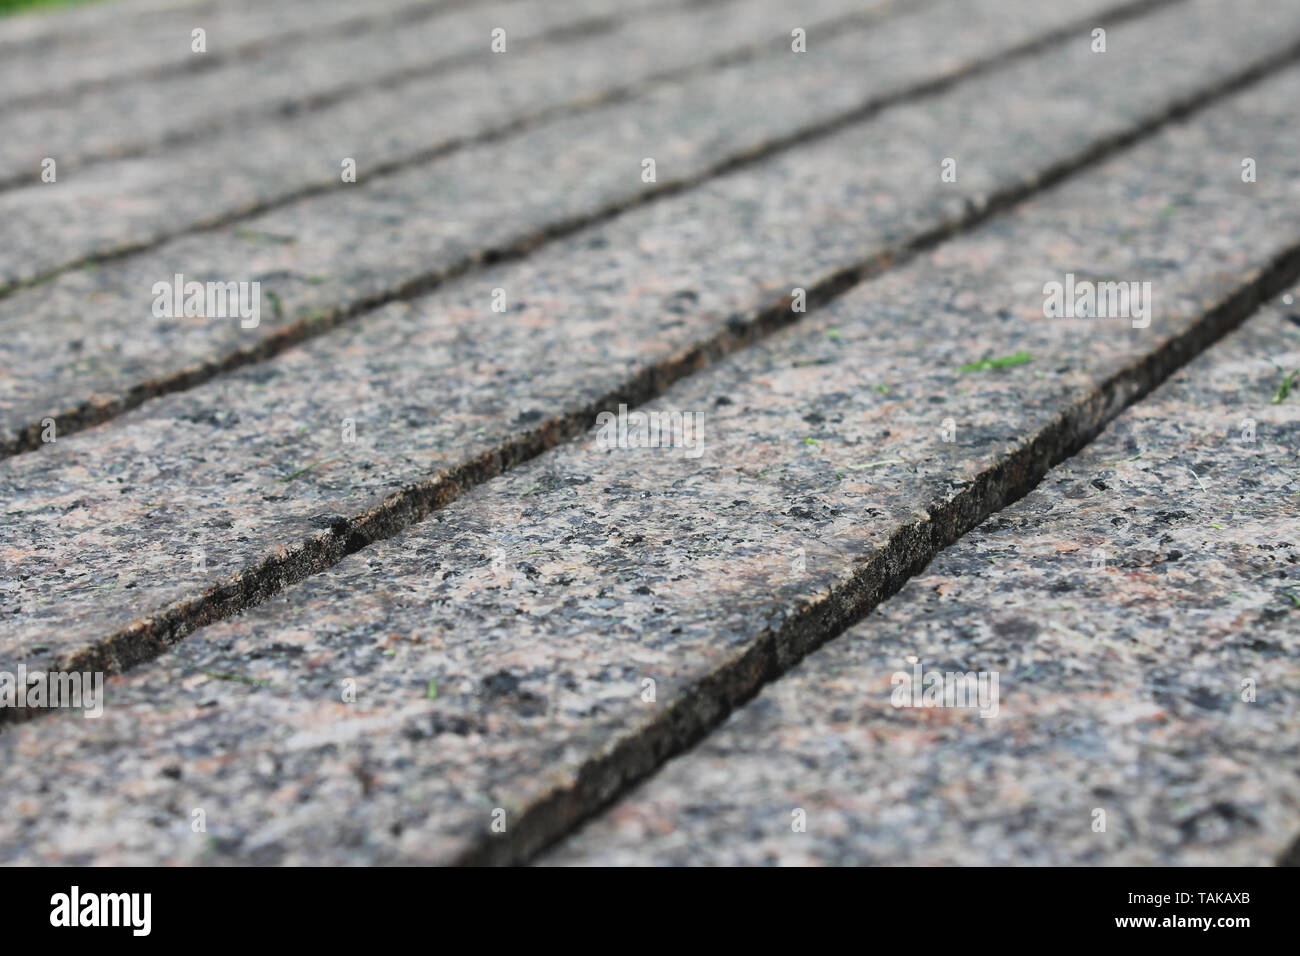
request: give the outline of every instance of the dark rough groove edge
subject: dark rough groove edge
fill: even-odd
[[[357,31],[416,23],[475,5],[475,0],[440,0],[426,5],[406,8],[377,16],[362,14],[323,28],[306,27],[284,33],[272,38],[259,38],[227,50],[204,53],[199,63],[177,62],[126,72],[97,80],[89,80],[0,102],[0,116],[9,111],[43,105],[74,104],[79,97],[88,93],[141,82],[148,82],[176,75],[206,72],[228,63],[261,59],[277,51],[286,44],[309,40],[320,37],[347,36]]]
[[[764,44],[751,44],[736,48],[690,66],[652,73],[631,84],[616,85],[601,93],[589,94],[550,106],[471,135],[454,137],[435,146],[367,167],[364,181],[378,180],[470,148],[497,142],[543,125],[634,99],[654,86],[672,84],[762,57],[768,51]],[[185,226],[68,261],[28,279],[0,282],[0,299],[84,267],[100,265],[157,248],[171,240],[222,228],[305,199],[343,188],[335,179],[326,179],[214,216],[202,217]],[[248,110],[162,139],[161,143],[103,153],[64,165],[75,169],[147,155],[157,146],[168,148],[195,142],[236,122],[287,114],[278,104],[266,111]],[[895,4],[885,8],[847,14],[810,25],[810,29],[846,32],[870,27],[898,13],[922,9],[938,0],[915,0],[912,8]],[[559,45],[608,33],[622,21],[610,18],[591,18],[544,33],[533,39]],[[409,81],[466,65],[480,54],[468,54],[424,67],[408,69],[400,80],[372,84],[376,88],[392,88]],[[346,95],[338,92],[322,94],[287,112],[294,116],[340,102],[356,90],[349,89]],[[31,186],[30,173],[0,179],[0,192]],[[688,0],[668,11],[708,8],[737,0]],[[1186,0],[1148,0],[1159,4],[1181,2]]]
[[[156,658],[196,629],[255,606],[282,590],[330,567],[373,542],[393,536],[460,497],[466,491],[586,431],[598,412],[623,402],[633,408],[660,396],[675,382],[764,337],[799,321],[802,314],[790,312],[790,298],[784,295],[765,308],[732,317],[717,333],[648,368],[578,411],[552,416],[535,428],[451,469],[441,477],[409,485],[386,496],[380,504],[193,597],[177,601],[82,649],[57,658],[51,669],[116,673]],[[1240,73],[1212,95],[1193,94],[1168,106],[1157,118],[1100,141],[990,197],[982,206],[969,205],[965,214],[853,266],[831,274],[807,289],[808,306],[817,309],[861,282],[892,268],[1012,207],[1174,121],[1265,76],[1272,57]],[[1262,302],[1280,292],[1300,274],[1299,243],[1278,256],[1255,280],[1248,282],[1177,337],[1101,385],[1099,395],[1111,390],[1109,410],[1094,416],[1096,426],[1090,433],[1076,427],[1077,441],[1025,482],[1018,482],[1016,494],[985,511],[978,520],[1028,493],[1048,469],[1091,440],[1105,423],[1246,318]],[[26,720],[46,712],[0,708],[0,727],[10,720]],[[924,567],[942,543],[897,583]],[[841,628],[849,626],[879,602],[879,597]],[[1134,389],[1128,397],[1118,396],[1119,387],[1128,384]],[[975,525],[961,524],[956,537]]]
[[[967,78],[989,72],[1057,43],[1096,18],[1090,17],[966,67],[871,100],[849,112],[732,155],[691,176],[662,181],[641,192],[587,213],[562,219],[504,245],[480,249],[436,271],[429,272],[343,307],[313,312],[251,346],[155,380],[135,383],[124,396],[100,403],[85,402],[66,410],[41,415],[56,419],[61,434],[70,434],[104,423],[154,398],[196,387],[225,372],[270,359],[289,348],[387,304],[419,297],[480,267],[522,259],[541,246],[611,220],[632,209],[696,188],[709,180],[760,162],[790,149],[833,134],[897,105],[939,94]],[[1131,127],[1129,131],[1106,138],[1020,184],[995,194],[978,207],[862,264],[847,268],[807,289],[810,298],[828,299],[883,267],[874,263],[930,246],[1045,187],[1077,169],[1263,77],[1300,54],[1300,41],[1280,53],[1261,60],[1216,86],[1200,89]],[[0,459],[42,449],[40,420],[0,440]],[[1113,22],[1186,0],[1132,0],[1106,14]],[[493,140],[510,134],[504,130],[491,134]],[[407,164],[394,162],[390,173]]]
[[[663,394],[673,383],[768,335],[799,321],[803,313],[792,313],[790,296],[784,294],[764,308],[732,316],[716,333],[647,368],[579,410],[550,417],[535,428],[451,469],[440,477],[410,485],[386,496],[379,505],[348,520],[345,526],[332,529],[236,575],[196,596],[177,601],[88,647],[57,659],[57,669],[119,672],[158,656],[193,630],[256,605],[283,589],[327,568],[369,544],[404,530],[474,487],[586,431],[598,412],[621,403],[635,408]],[[1268,74],[1262,62],[1239,74],[1213,94],[1193,93],[1132,128],[1099,141],[987,198],[982,205],[969,204],[964,214],[883,251],[862,262],[833,273],[807,287],[807,305],[820,308],[854,286],[912,258],[1014,206],[1188,114]],[[16,710],[0,710],[0,724]]]
[[[1108,378],[1094,392],[1062,410],[1051,423],[976,478],[949,503],[930,508],[927,518],[902,526],[874,556],[858,566],[849,582],[834,588],[827,597],[796,610],[778,629],[765,629],[746,653],[690,685],[685,692],[641,733],[590,759],[579,771],[576,787],[559,789],[526,810],[503,835],[481,835],[473,846],[454,861],[457,865],[505,865],[525,863],[603,809],[670,758],[684,752],[718,726],[736,708],[753,699],[764,686],[786,672],[808,654],[861,621],[876,606],[895,593],[937,555],[992,514],[1014,503],[1034,489],[1051,468],[1077,453],[1123,411],[1248,318],[1261,305],[1287,288],[1300,274],[1300,242],[1278,255],[1258,276],[1219,301],[1183,333]],[[1299,840],[1286,860],[1300,864]]]

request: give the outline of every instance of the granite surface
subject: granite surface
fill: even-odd
[[[63,173],[74,171],[83,202],[104,202],[107,216],[133,196],[137,204],[150,195],[118,167],[91,174],[88,165],[112,158],[146,156],[150,161],[125,168],[145,168],[176,202],[184,195],[183,179],[205,183],[210,211],[239,212],[237,183],[247,179],[246,191],[274,172],[262,198],[278,196],[285,190],[338,184],[337,163],[307,162],[316,150],[349,146],[369,177],[381,166],[462,134],[497,128],[511,116],[530,116],[544,106],[587,102],[611,88],[707,60],[726,51],[774,52],[772,40],[788,34],[789,6],[771,0],[643,1],[620,3],[615,17],[602,0],[569,0],[562,4],[517,0],[446,7],[377,40],[372,30],[277,47],[276,55],[250,61],[233,60],[157,83],[114,83],[67,101],[29,107],[6,118],[7,135],[0,144],[0,183],[37,187],[40,159],[55,156]],[[809,27],[827,21],[827,30],[870,21],[877,10],[921,8],[921,2],[852,4],[844,0],[812,0],[801,13]],[[66,257],[114,247],[73,233],[63,236]],[[248,155],[212,154],[210,138],[217,133],[238,137]],[[118,213],[123,233],[116,248],[151,235]],[[488,46],[492,28],[507,30],[507,53],[495,55]],[[48,189],[28,193],[28,202],[57,206],[61,192]],[[179,210],[172,228],[191,226],[196,218]],[[200,139],[208,149],[163,150]],[[415,105],[436,115],[425,121],[416,114]],[[302,156],[286,163],[295,145]],[[121,192],[119,206],[106,205]]]
[[[642,410],[704,414],[701,449],[625,447],[594,430],[474,488],[403,533],[369,546],[246,613],[201,629],[159,659],[112,681],[103,717],[48,713],[0,734],[0,782],[12,811],[0,819],[0,859],[9,862],[492,862],[527,858],[702,734],[805,654],[854,623],[962,534],[1024,492],[1122,410],[1300,272],[1293,114],[1300,76],[1291,70],[1193,116],[982,226],[852,289],[802,322],[675,384]],[[1044,316],[1044,284],[1076,273],[1087,281],[1150,281],[1157,297],[1148,322],[1121,317],[1072,320]],[[113,535],[147,542],[147,522],[93,522],[68,500],[62,521],[99,535],[100,551],[114,552]],[[227,450],[233,527],[207,531],[247,538],[240,522],[265,513],[242,488],[237,446]],[[969,106],[969,123],[988,131],[1033,89],[1024,83]],[[1171,544],[1148,540],[1121,552],[1135,569],[1167,563]],[[177,528],[204,507],[171,493],[157,522]],[[1176,711],[1185,680],[1168,660],[1161,707]],[[1238,176],[1244,143],[1267,174],[1247,185]],[[320,466],[294,478],[330,489],[330,470]],[[1259,568],[1287,572],[1290,551],[1274,550]],[[1286,674],[1259,665],[1265,694]],[[544,357],[544,335],[530,328],[521,336]],[[113,616],[112,588],[97,598],[105,622]],[[1058,141],[1063,134],[1040,122],[1033,135]],[[28,652],[37,631],[10,630]],[[708,258],[724,263],[732,244],[718,243]],[[1217,811],[1190,824],[1213,828],[1225,815]],[[1268,489],[1295,490],[1268,471]],[[22,528],[54,527],[24,514]]]
[[[117,669],[154,655],[195,627],[249,605],[399,529],[502,470],[586,428],[601,409],[654,396],[674,379],[792,319],[789,289],[830,287],[909,241],[1030,188],[1050,169],[1091,150],[1105,131],[1101,107],[1113,96],[1115,136],[1144,104],[1129,94],[1127,72],[1088,84],[1096,69],[1085,59],[1071,72],[1054,51],[1050,82],[1025,82],[1048,64],[1034,61],[960,85],[920,110],[900,108],[814,144],[726,176],[408,305],[403,304],[201,387],[153,401],[101,428],[60,438],[38,452],[12,457],[0,469],[4,595],[0,663],[78,659]],[[1136,153],[1116,158],[1107,189],[1150,192],[1107,233],[1126,242],[1156,208],[1181,209],[1190,182],[1206,197],[1202,208],[1160,218],[1162,250],[1142,260],[1179,275],[1183,304],[1167,289],[1161,305],[1189,315],[1289,241],[1295,180],[1275,172],[1248,188],[1227,174],[1239,161],[1224,144],[1249,135],[1264,169],[1290,170],[1284,117],[1300,83],[1289,73]],[[1187,248],[1186,227],[1220,228],[1236,215],[1250,215],[1251,231],[1226,253],[1213,242]],[[934,161],[951,151],[962,158],[958,183],[942,183]],[[930,170],[904,198],[896,188],[898,169]],[[183,321],[166,343],[178,352],[197,324]],[[492,312],[493,289],[505,290],[508,312]],[[1168,180],[1162,190],[1146,188],[1154,169]]]
[[[489,260],[527,254],[548,240],[657,197],[662,198],[736,167],[815,144],[850,120],[865,119],[861,107],[972,70],[972,48],[988,56],[1077,11],[1029,0],[999,1],[985,14],[1000,30],[975,29],[980,10],[972,10],[970,29],[939,38],[920,21],[885,20],[877,30],[846,32],[812,53],[745,62],[677,84],[658,85],[636,100],[557,119],[502,142],[481,143],[426,164],[299,201],[226,227],[175,239],[146,252],[70,273],[0,300],[0,416],[0,450],[40,447],[41,420],[55,417],[64,434],[166,391],[192,385],[227,367],[250,361],[394,298],[409,298]],[[1202,14],[1184,23],[1159,16],[1119,24],[1112,33],[1145,50],[1142,56],[1113,57],[1099,72],[1095,54],[1074,38],[1057,42],[979,78],[1038,83],[1045,69],[1079,78],[1061,112],[1044,120],[1062,131],[1055,142],[1030,138],[1023,149],[1092,143],[1138,126],[1179,98],[1202,99],[1258,57],[1274,58],[1297,40],[1265,12],[1269,24],[1199,6]],[[153,285],[178,273],[204,281],[258,281],[265,306],[256,329],[229,322],[160,322],[151,315]],[[994,170],[978,171],[951,184],[975,202]],[[931,172],[944,153],[913,166],[920,190],[938,185]],[[946,100],[930,96],[913,115],[923,127]],[[49,244],[25,243],[24,263],[51,254]],[[642,161],[655,158],[657,182],[642,182]],[[1087,115],[1080,89],[1090,89],[1099,103]],[[1003,121],[1039,122],[1036,111]],[[329,126],[326,143],[351,126]],[[412,123],[428,111],[411,109]]]
[[[1080,454],[1055,468],[1029,496],[987,519],[854,628],[813,654],[729,718],[722,727],[544,858],[550,864],[833,865],[851,864],[1268,865],[1279,859],[1300,833],[1300,395],[1278,398],[1280,383],[1300,367],[1300,286],[1295,288],[1121,416]],[[998,675],[998,707],[911,707],[916,665],[927,672]],[[804,811],[805,830],[794,829],[797,810]]]

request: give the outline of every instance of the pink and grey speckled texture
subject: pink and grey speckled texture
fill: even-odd
[[[76,253],[150,238],[147,224],[187,227],[196,211],[238,212],[241,192],[252,198],[274,198],[284,191],[339,184],[338,163],[322,164],[320,156],[354,156],[369,177],[382,165],[463,137],[477,135],[560,104],[589,101],[609,90],[759,42],[770,53],[777,26],[785,23],[780,0],[730,0],[707,4],[651,1],[619,4],[616,17],[602,0],[564,3],[512,0],[456,7],[388,33],[381,44],[370,31],[279,48],[276,56],[249,62],[236,61],[155,84],[111,85],[68,102],[29,108],[6,118],[7,136],[0,143],[0,181],[39,187],[34,172],[43,156],[57,157],[62,171],[77,169],[77,190],[25,190],[3,205],[5,216],[23,214],[20,200],[53,211],[75,202],[100,211],[119,227],[119,235],[98,236],[86,231],[60,233],[62,262],[75,260]],[[870,5],[842,0],[815,0],[804,13],[809,25],[852,11],[864,20],[887,0]],[[216,130],[238,136],[241,150],[165,149]],[[145,154],[148,160],[93,171],[80,168],[99,160]],[[493,54],[488,41],[493,27],[507,30],[508,54]],[[143,217],[149,200],[177,210],[169,219]],[[125,178],[139,169],[157,189],[151,196],[142,180]],[[205,205],[197,206],[195,192],[210,192]],[[31,228],[30,213],[17,221]],[[17,262],[4,262],[10,276]]]
[[[1288,306],[1278,302],[1128,411],[1080,454],[1052,471],[1035,491],[962,539],[865,620],[774,682],[690,753],[676,760],[546,857],[552,864],[834,864],[1269,865],[1286,853],[1300,830],[1300,392],[1271,403],[1283,375],[1300,368],[1300,291]],[[912,670],[912,658],[934,671],[999,673],[1000,711],[990,719],[970,710],[894,708],[891,675]],[[792,831],[792,810],[807,813],[807,832]],[[1107,813],[1105,833],[1092,831],[1095,809]],[[1244,679],[1255,681],[1255,701],[1243,700]]]
[[[1300,77],[1293,72],[1266,83],[838,300],[832,307],[674,387],[652,408],[705,412],[706,452],[694,461],[664,451],[599,449],[593,435],[553,450],[474,490],[405,533],[366,549],[248,613],[199,631],[153,664],[113,681],[102,720],[55,714],[10,729],[0,739],[0,780],[12,811],[0,820],[0,859],[12,862],[379,862],[519,859],[547,844],[818,644],[852,623],[945,545],[1027,487],[1187,353],[1230,325],[1253,301],[1249,290],[1219,308],[1234,288],[1256,288],[1260,261],[1295,234],[1289,126]],[[1139,262],[1160,304],[1149,329],[1132,329],[1126,320],[1067,322],[1042,318],[1042,282],[1065,271],[1104,276]],[[1234,144],[1250,138],[1275,183],[1240,184]],[[965,361],[1025,349],[1033,361],[1009,368],[961,373]],[[189,831],[192,809],[206,810],[207,834]],[[496,807],[506,811],[507,833],[488,830]],[[956,422],[958,441],[941,441],[945,418]],[[645,679],[657,681],[654,702],[641,699]],[[356,703],[340,699],[346,680],[355,681]]]
[[[622,394],[653,395],[656,378],[698,367],[700,342],[735,346],[755,323],[754,312],[779,300],[796,284],[812,285],[905,237],[934,229],[976,201],[1023,182],[1095,141],[1101,102],[1115,102],[1115,125],[1142,108],[1129,100],[1126,69],[1086,85],[1093,71],[1087,50],[1066,70],[1058,53],[961,85],[922,110],[903,109],[653,206],[416,303],[399,307],[200,388],[150,403],[109,425],[11,459],[0,470],[0,492],[9,519],[0,556],[17,586],[6,594],[0,661],[39,664],[89,651],[81,660],[117,668],[147,658],[197,625],[251,603],[391,531],[507,465],[589,425],[596,410]],[[1213,121],[1114,164],[1119,189],[1144,190],[1154,171],[1168,179],[1109,234],[1124,239],[1149,213],[1178,202],[1188,179],[1204,187],[1238,162],[1215,144],[1249,130],[1263,164],[1287,170],[1285,116],[1298,83],[1290,76],[1233,102],[1260,104],[1254,113],[1216,109]],[[1294,184],[1275,174],[1249,188],[1209,192],[1216,206],[1200,222],[1209,230],[1239,214],[1257,224],[1228,260],[1212,244],[1185,251],[1180,219],[1162,217],[1161,252],[1146,257],[1205,295],[1250,266],[1262,264],[1289,237]],[[961,157],[960,188],[932,176],[902,197],[895,188],[898,169],[924,169],[949,151]],[[513,297],[514,312],[491,313],[491,290],[501,286]],[[1126,247],[1117,246],[1096,268],[1117,269]],[[356,421],[358,442],[341,443],[342,420]],[[1155,21],[1129,39],[1154,39],[1163,24]],[[190,572],[195,548],[205,551],[205,572]],[[1049,82],[1028,83],[1050,64],[1057,66]]]
[[[40,420],[52,416],[68,430],[176,388],[325,328],[387,298],[411,296],[494,255],[526,253],[548,236],[713,174],[763,144],[813,145],[791,134],[851,113],[865,101],[970,66],[973,51],[989,56],[1034,33],[1015,23],[1026,0],[995,5],[1012,19],[995,39],[973,28],[941,40],[924,21],[887,20],[876,30],[848,33],[826,43],[817,57],[787,56],[739,65],[682,83],[654,87],[638,100],[559,119],[501,143],[487,143],[370,183],[307,199],[226,228],[181,238],[100,268],[72,273],[0,300],[0,368],[14,370],[0,378],[0,450],[39,447]],[[1039,156],[1058,161],[1069,149],[1121,131],[1177,99],[1219,86],[1246,62],[1276,53],[1298,37],[1265,11],[1264,22],[1204,10],[1187,22],[1160,16],[1117,25],[1113,32],[1144,55],[1112,58],[1102,71],[1085,44],[1064,41],[1029,61],[999,71],[1003,85],[979,87],[996,95],[1019,95],[1028,113],[997,120],[1051,130],[1052,140],[1026,132],[1016,138],[1023,155],[986,140],[983,153],[1001,152],[998,166],[971,169],[944,193],[954,207],[983,196],[986,187],[1040,171]],[[180,323],[152,318],[152,285],[179,271],[192,278],[260,281],[264,307],[258,329],[241,329],[237,323]],[[947,98],[926,98],[924,108],[910,112],[917,127],[935,128],[929,112],[946,107]],[[1047,83],[1063,97],[1059,116],[1038,87],[1049,69]],[[641,160],[656,158],[658,184],[641,183]],[[866,155],[889,159],[891,146],[875,140],[863,147]],[[933,168],[946,153],[940,151],[914,168]],[[923,181],[924,195],[934,196],[938,180]],[[898,225],[888,239],[904,239],[911,231]],[[903,117],[907,141],[917,137]],[[965,127],[957,116],[947,132]],[[791,206],[787,218],[808,214]],[[895,209],[908,199],[893,194]]]

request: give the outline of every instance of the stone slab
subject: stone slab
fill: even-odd
[[[6,118],[6,135],[0,143],[0,185],[29,188],[24,195],[5,199],[4,216],[31,205],[58,208],[61,192],[40,181],[41,159],[55,158],[63,183],[75,183],[81,203],[105,203],[120,193],[121,208],[141,187],[128,173],[142,167],[160,189],[170,188],[230,195],[236,178],[270,176],[269,197],[278,183],[295,181],[274,175],[274,165],[283,166],[286,146],[267,148],[266,140],[286,141],[309,154],[328,129],[340,140],[350,136],[366,172],[445,141],[499,127],[506,117],[528,117],[544,106],[588,101],[612,88],[757,44],[774,51],[790,13],[773,2],[639,0],[621,5],[616,16],[599,0],[569,0],[565,4],[507,1],[447,8],[443,13],[379,33],[365,31],[282,48],[274,57],[231,62],[157,82],[120,84],[85,93],[74,100],[30,107]],[[851,4],[843,0],[813,0],[803,11],[809,27],[828,19],[827,28],[871,19],[867,12],[885,6],[907,11],[922,4]],[[338,184],[337,161],[297,186]],[[495,26],[507,30],[507,53],[491,53],[488,37]],[[90,171],[87,167],[114,159],[145,156],[149,162]],[[246,159],[213,147],[235,139]],[[198,142],[201,147],[162,155],[163,150]],[[293,162],[288,168],[302,177],[312,167]],[[245,164],[270,150],[261,167]],[[439,114],[427,121],[419,118],[421,110]],[[126,233],[120,242],[141,237]]]
[[[474,489],[403,534],[367,548],[253,610],[198,632],[153,664],[113,681],[103,717],[49,714],[0,735],[0,778],[11,810],[0,821],[0,858],[8,862],[491,862],[526,858],[705,731],[800,657],[856,621],[953,540],[1023,493],[1125,407],[1300,273],[1293,116],[1300,75],[1294,70],[1233,97],[995,220],[859,287],[790,328],[669,389],[649,410],[705,413],[703,453],[602,445],[592,432]],[[1082,322],[1044,317],[1043,282],[1066,274],[1152,282],[1158,305],[1148,324],[1113,317]],[[1239,152],[1248,141],[1268,175],[1249,185],[1239,179]],[[201,808],[207,830],[190,826]]]
[[[41,421],[52,416],[63,432],[103,419],[152,395],[189,386],[233,365],[245,364],[393,298],[409,298],[491,259],[524,255],[549,239],[705,181],[718,174],[815,141],[862,118],[865,103],[971,70],[970,44],[989,54],[1060,13],[1034,2],[999,3],[990,24],[962,32],[959,43],[910,26],[847,34],[828,43],[818,57],[744,63],[684,83],[658,87],[641,98],[555,121],[500,143],[485,143],[375,181],[314,197],[229,226],[173,240],[144,253],[71,274],[0,300],[0,450],[40,447]],[[1038,56],[1061,57],[1063,69],[1087,72],[1114,108],[1065,136],[1086,142],[1091,129],[1121,130],[1145,109],[1158,110],[1180,96],[1199,99],[1251,63],[1288,54],[1285,31],[1275,23],[1264,29],[1252,19],[1203,10],[1189,21],[1145,18],[1115,27],[1150,45],[1141,56],[1114,57],[1101,72],[1077,39],[1048,46]],[[258,281],[266,303],[256,329],[229,322],[188,323],[153,319],[154,285],[179,273],[205,281]],[[845,65],[865,60],[882,66],[845,81]],[[657,182],[642,182],[642,160],[655,158]],[[1174,44],[1174,36],[1206,55],[1194,63]]]
[[[1089,161],[1097,144],[1141,130],[1140,108],[1163,103],[1151,79],[1181,77],[1150,49],[1135,73],[1121,67],[1101,78],[1086,48],[1072,59],[1056,51],[955,87],[920,110],[911,104],[759,165],[742,169],[410,304],[401,304],[203,386],[154,401],[106,425],[9,459],[0,470],[6,592],[0,659],[33,665],[84,655],[116,670],[152,656],[195,627],[241,609],[412,522],[501,471],[589,427],[598,410],[655,396],[674,380],[792,320],[790,289],[834,290],[906,253],[917,237],[935,237],[1036,186],[1047,171]],[[1242,196],[1266,226],[1287,215],[1293,184],[1270,177]],[[172,356],[218,325],[176,322],[164,345]],[[1115,38],[1153,42],[1169,25],[1154,18]],[[938,163],[949,153],[961,158],[957,183],[942,183]],[[903,197],[897,189],[899,170],[915,170],[916,183]],[[1260,228],[1255,253],[1287,230]],[[508,312],[493,312],[493,289],[504,289]],[[1189,60],[1187,45],[1165,47],[1178,62]],[[141,341],[146,362],[157,344]],[[263,241],[268,256],[285,246]],[[385,248],[365,251],[377,264]],[[438,233],[444,223],[418,223]]]
[[[986,520],[854,628],[815,653],[733,715],[722,727],[546,857],[547,863],[578,865],[1269,865],[1283,856],[1300,830],[1300,477],[1300,390],[1278,399],[1280,382],[1300,367],[1300,286],[1295,288],[1116,420],[1099,439],[1052,471],[1029,496]],[[909,689],[917,663],[927,672],[998,675],[998,708],[913,707]],[[805,830],[794,832],[797,810],[805,814]]]

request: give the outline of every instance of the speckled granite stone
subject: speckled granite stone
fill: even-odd
[[[170,78],[165,82],[116,85],[88,93],[71,102],[29,108],[6,118],[6,135],[0,142],[0,183],[31,186],[26,204],[54,210],[76,200],[117,225],[117,234],[60,233],[62,261],[148,239],[164,225],[175,231],[192,225],[198,213],[239,212],[241,195],[265,199],[290,191],[337,185],[342,155],[353,155],[367,179],[384,164],[414,156],[461,136],[477,135],[560,103],[588,102],[608,90],[759,42],[769,54],[788,32],[789,6],[776,0],[728,0],[706,4],[645,0],[619,4],[616,17],[605,0],[571,0],[563,4],[510,0],[445,9],[444,13],[377,34],[367,31],[281,48],[277,55]],[[850,12],[863,24],[882,8],[911,9],[922,4],[813,0],[802,13],[809,25]],[[38,189],[41,158],[53,156],[75,190]],[[154,232],[119,210],[150,200],[176,209],[170,217],[154,214]],[[149,162],[92,171],[83,167],[97,160],[146,154]],[[507,30],[507,54],[493,54],[488,41],[495,26]],[[214,132],[238,136],[241,151],[214,149]],[[18,247],[3,250],[6,266],[0,277],[15,276]],[[153,195],[129,172],[147,168]],[[162,152],[161,147],[198,139],[200,147]],[[15,215],[15,200],[7,198],[0,214]],[[353,153],[326,153],[327,163],[316,153],[347,146]],[[16,221],[27,231],[30,214]]]
[[[411,296],[486,259],[529,252],[547,237],[727,169],[762,145],[801,146],[800,128],[854,113],[865,99],[969,66],[969,49],[998,50],[1009,41],[970,29],[948,38],[888,19],[878,30],[844,34],[818,54],[744,63],[680,84],[657,86],[640,99],[558,120],[500,143],[487,143],[379,180],[292,204],[227,228],[174,240],[153,251],[59,278],[0,301],[0,369],[15,370],[0,379],[0,448],[39,446],[40,420],[54,416],[67,430],[212,374],[214,369],[260,355],[392,297]],[[1074,41],[981,78],[986,93],[1021,97],[1026,113],[994,118],[1000,127],[1023,128],[1012,145],[985,140],[983,152],[999,154],[995,166],[970,169],[945,189],[933,172],[948,144],[931,144],[906,167],[882,165],[930,130],[979,138],[954,111],[944,129],[932,117],[957,102],[941,96],[891,119],[905,139],[901,145],[865,139],[856,174],[888,179],[888,208],[914,209],[911,197],[896,194],[901,170],[914,170],[913,194],[946,201],[944,218],[925,216],[923,229],[947,229],[970,201],[1070,155],[1070,150],[1131,129],[1135,121],[1180,95],[1195,99],[1256,56],[1278,48],[1280,29],[1234,31],[1235,15],[1219,32],[1206,29],[1217,17],[1195,19],[1193,27],[1159,18],[1119,25],[1113,35],[1143,49],[1143,56],[1114,57],[1101,72],[1088,46]],[[265,303],[258,329],[242,329],[237,324],[158,321],[149,312],[153,284],[175,274],[260,282]],[[914,234],[891,214],[887,239],[898,242]],[[644,157],[656,159],[657,184],[641,182]],[[812,208],[790,205],[783,218],[804,218]],[[1026,8],[998,1],[1003,18]],[[1008,23],[1004,32],[1018,38],[1026,28]],[[1061,109],[1047,98],[1047,88],[1061,93]],[[835,172],[851,164],[842,156],[832,161]],[[1029,127],[1054,131],[1044,138]]]
[[[1123,415],[1097,441],[1050,473],[1034,493],[984,522],[847,634],[837,638],[766,689],[690,753],[676,760],[547,857],[547,862],[574,864],[837,864],[1268,865],[1300,835],[1300,391],[1273,405],[1281,378],[1300,367],[1300,292],[1294,288],[1290,306],[1277,303]],[[999,713],[983,720],[974,709],[892,707],[893,674],[913,672],[913,659],[936,671],[999,673]],[[796,808],[806,812],[806,833],[791,829]],[[1105,832],[1092,829],[1097,809],[1106,812]]]
[[[963,84],[921,110],[905,108],[634,213],[410,305],[405,304],[199,388],[150,403],[104,428],[65,437],[37,453],[16,456],[0,466],[0,498],[5,504],[0,556],[17,588],[8,592],[0,637],[0,662],[26,659],[33,664],[91,649],[98,662],[118,668],[152,655],[194,627],[248,605],[402,526],[511,464],[590,426],[597,411],[628,399],[639,401],[754,332],[789,320],[789,289],[815,285],[928,230],[936,231],[1001,190],[1035,182],[1041,171],[1096,142],[1104,93],[1126,102],[1127,86],[1088,82],[1090,62],[1032,85],[1027,78],[1060,61],[1052,58]],[[1227,258],[1210,242],[1184,252],[1185,239],[1151,260],[1153,269],[1177,270],[1186,287],[1206,296],[1290,238],[1294,181],[1273,173],[1248,190],[1212,191],[1207,229],[1233,214],[1250,215],[1253,229]],[[1265,168],[1290,170],[1284,117],[1300,82],[1290,76],[1241,100],[1261,105],[1237,121],[1225,110],[1187,132],[1188,144],[1234,169],[1238,159],[1223,153],[1225,137],[1249,135]],[[1150,203],[1172,206],[1190,186],[1150,187],[1151,168],[1179,169],[1204,193],[1217,170],[1198,156],[1181,155],[1130,168],[1122,188],[1150,193],[1109,237],[1143,225]],[[166,343],[179,352],[194,330],[216,335],[219,325],[180,322]],[[937,158],[960,155],[959,187],[939,181]],[[932,170],[904,197],[897,189],[898,169]],[[505,289],[512,312],[490,311],[495,288]],[[1116,108],[1117,127],[1138,104]],[[347,420],[355,424],[356,442],[343,441]],[[233,321],[223,325],[232,337],[244,331]],[[200,548],[203,570],[191,571]]]
[[[820,643],[856,620],[944,546],[1030,485],[1149,385],[1244,314],[1280,274],[1258,265],[1295,236],[1296,180],[1290,127],[1300,78],[1294,71],[1255,88],[999,219],[853,291],[802,323],[675,385],[650,409],[704,413],[705,446],[697,459],[667,449],[603,448],[591,433],[473,490],[403,534],[365,549],[246,614],[201,630],[153,664],[113,681],[101,720],[58,713],[8,728],[0,738],[0,779],[10,811],[0,818],[0,859],[12,862],[366,862],[518,859],[548,843]],[[1045,319],[1042,283],[1065,272],[1153,281],[1159,303],[1147,328],[1125,319]],[[1239,182],[1237,156],[1246,140],[1272,175],[1250,186]],[[1018,353],[1030,360],[990,367],[978,360]],[[199,808],[207,830],[191,830]]]
[[[353,0],[294,0],[271,3],[260,0],[224,1],[115,16],[92,8],[62,10],[57,16],[73,29],[63,28],[4,47],[0,63],[0,110],[8,111],[53,99],[66,99],[104,84],[211,68],[219,62],[268,56],[292,43],[311,43],[341,33],[392,26],[444,7],[462,5],[462,0],[368,0],[362,8]],[[195,54],[191,49],[191,30],[201,27],[207,31],[207,54]]]

